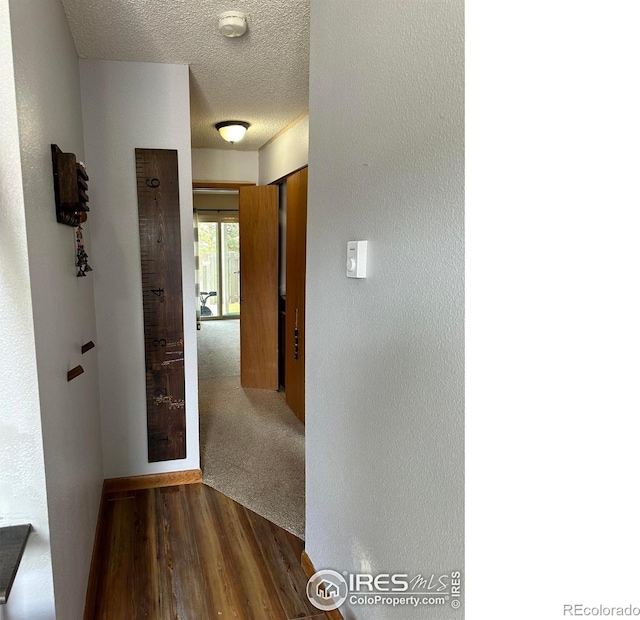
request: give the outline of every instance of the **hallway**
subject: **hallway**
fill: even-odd
[[[304,426],[287,407],[282,394],[274,391],[241,388],[240,382],[239,337],[239,320],[203,321],[198,336],[198,358],[201,465],[204,483],[216,489],[267,519],[303,539],[305,535],[304,438]]]

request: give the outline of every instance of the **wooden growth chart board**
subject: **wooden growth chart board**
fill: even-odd
[[[153,462],[186,458],[186,445],[184,347],[179,195],[177,150],[135,149],[140,238],[145,348],[148,448],[148,461]]]

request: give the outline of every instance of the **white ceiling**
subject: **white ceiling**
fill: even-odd
[[[119,0],[62,0],[71,28],[79,57],[87,58],[147,62],[190,64],[192,147],[256,150],[308,109],[309,24],[309,0]],[[243,11],[247,16],[248,30],[244,36],[231,40],[218,33],[218,14],[229,10]],[[252,125],[242,141],[233,146],[223,140],[212,125],[221,120],[246,120]]]

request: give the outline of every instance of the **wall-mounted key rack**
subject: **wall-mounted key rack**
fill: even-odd
[[[56,214],[57,222],[71,226],[77,226],[87,220],[88,204],[88,176],[84,166],[77,162],[75,154],[62,152],[57,145],[51,144],[52,153]]]
[[[68,382],[74,379],[84,373],[84,370],[82,366],[79,365],[68,371],[67,376],[67,380]]]

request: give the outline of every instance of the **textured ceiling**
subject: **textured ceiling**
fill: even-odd
[[[308,109],[309,21],[309,0],[245,0],[222,2],[213,0],[62,0],[71,28],[79,56],[83,58],[186,64],[190,65],[192,147],[256,149]],[[244,36],[231,40],[218,33],[218,14],[230,10],[242,11],[247,15],[248,31]],[[246,120],[251,126],[243,141],[233,146],[223,140],[212,125],[221,120]]]

